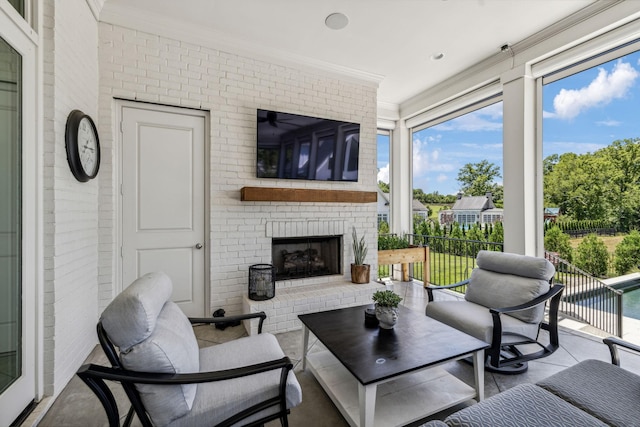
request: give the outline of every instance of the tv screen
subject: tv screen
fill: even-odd
[[[360,124],[257,109],[257,178],[270,178],[337,181],[358,181],[359,138]]]

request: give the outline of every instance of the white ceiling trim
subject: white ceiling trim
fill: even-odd
[[[154,13],[145,11],[144,15],[140,14],[133,15],[128,8],[108,3],[100,12],[100,21],[107,23],[195,44],[231,53],[244,55],[254,59],[260,59],[274,63],[300,66],[316,71],[320,71],[361,83],[365,83],[378,87],[384,76],[379,74],[354,69],[287,52],[274,48],[257,47],[253,44],[228,37],[223,33],[200,26],[188,25]]]
[[[104,0],[86,0],[87,4],[95,18],[97,22],[99,19],[100,12],[104,4]]]
[[[504,73],[524,64],[529,66],[599,35],[636,18],[638,14],[637,3],[620,0],[601,0],[590,5],[534,35],[511,46],[511,52],[498,52],[482,61],[453,76],[440,84],[430,88],[400,104],[400,117],[408,119],[450,101],[499,78]],[[610,25],[601,25],[605,21]]]

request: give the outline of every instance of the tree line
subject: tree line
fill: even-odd
[[[640,138],[616,140],[612,144],[593,153],[579,154],[572,153],[556,154],[546,157],[543,162],[545,207],[559,207],[563,219],[579,221],[605,221],[613,224],[620,231],[626,232],[640,227]]]

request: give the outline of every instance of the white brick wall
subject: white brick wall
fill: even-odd
[[[240,202],[240,189],[244,186],[266,186],[376,191],[376,87],[370,83],[354,83],[323,72],[314,72],[276,64],[108,24],[100,24],[100,113],[103,146],[113,147],[114,97],[201,109],[210,111],[210,245],[211,309],[222,307],[230,314],[241,312],[243,296],[246,291],[249,265],[271,262],[270,243],[266,225],[268,221],[289,221],[335,219],[343,222],[349,231],[354,224],[361,233],[366,230],[369,247],[375,248],[376,204]],[[260,108],[361,123],[360,172],[358,183],[329,183],[280,180],[262,180],[255,178],[256,136],[256,112]],[[107,284],[113,280],[114,248],[106,244],[101,249],[101,283]],[[104,159],[102,173],[117,177],[112,147],[111,157]],[[350,238],[345,240],[345,277],[351,260]],[[112,224],[115,220],[116,212],[105,209],[101,222]],[[101,288],[100,298],[111,299],[107,285]],[[115,194],[116,182],[113,178],[110,194]],[[113,206],[113,200],[103,201]]]
[[[45,270],[44,321],[44,388],[46,394],[58,394],[96,344],[95,325],[97,319],[98,229],[98,182],[80,183],[72,176],[67,163],[65,144],[65,127],[68,114],[74,109],[79,109],[97,119],[98,85],[97,24],[85,0],[46,1],[44,4],[44,200],[44,266]]]

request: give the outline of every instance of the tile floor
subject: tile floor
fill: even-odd
[[[528,363],[530,368],[525,374],[511,376],[489,373],[485,374],[485,393],[488,397],[524,382],[535,382],[582,360],[592,358],[609,361],[608,350],[599,337],[574,329],[582,325],[568,320],[560,322],[570,327],[562,326],[560,338],[561,348],[549,357]],[[314,378],[307,372],[302,372],[300,362],[302,346],[301,331],[295,331],[276,335],[284,351],[294,362],[296,375],[303,389],[303,403],[292,410],[289,419],[291,427],[338,427],[348,425]],[[49,408],[44,415],[33,414],[23,425],[56,426],[72,427],[77,426],[107,426],[104,412],[97,399],[78,378],[74,377]],[[387,285],[395,289],[404,299],[403,304],[422,313],[426,304],[426,293],[421,286],[411,283],[394,282]],[[200,345],[214,345],[245,334],[243,327],[234,327],[221,331],[209,326],[197,326],[196,332]],[[464,362],[453,362],[446,365],[446,369],[468,383],[473,385],[473,368]],[[640,356],[621,351],[622,367],[640,374]],[[87,360],[95,363],[106,364],[106,358],[97,346]],[[117,401],[122,403],[121,415],[127,411],[126,399],[118,386],[114,386]],[[267,427],[279,426],[279,422],[270,422]],[[442,417],[447,414],[438,414],[436,418]]]

